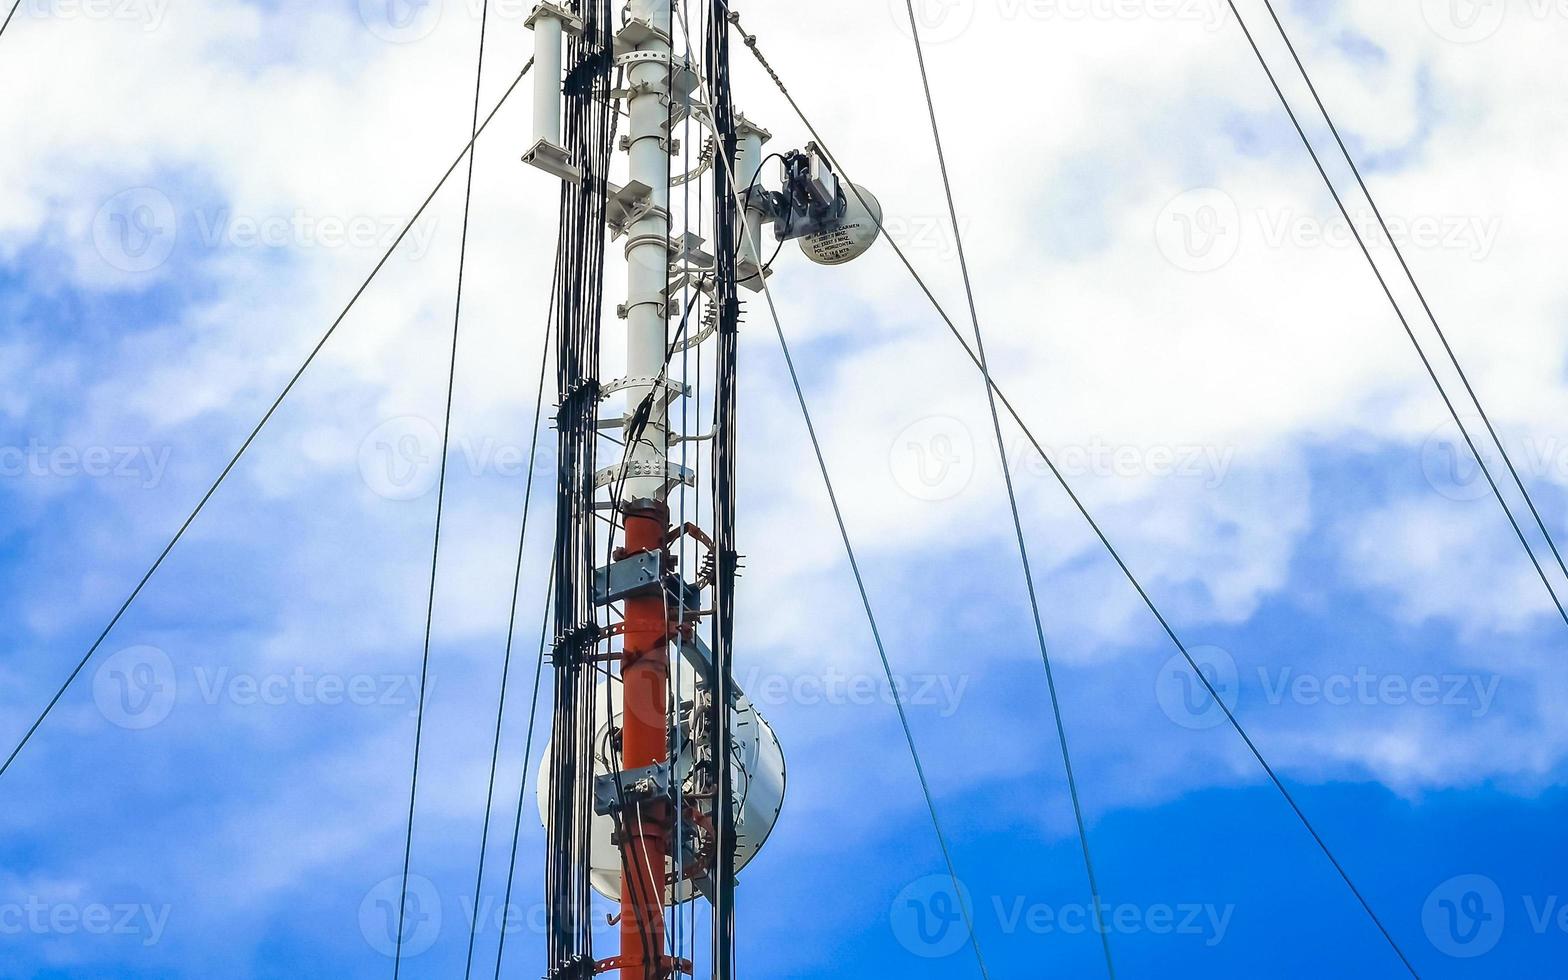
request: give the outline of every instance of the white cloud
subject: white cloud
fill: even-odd
[[[1357,250],[1333,237],[1335,212],[1233,23],[1032,15],[1030,5],[983,4],[970,31],[928,51],[991,361],[1001,383],[1183,633],[1245,627],[1268,602],[1313,602],[1340,582],[1359,588],[1401,627],[1443,629],[1455,667],[1501,646],[1535,651],[1553,625],[1540,587],[1487,501],[1456,507],[1426,488],[1415,461],[1396,490],[1353,499],[1313,467],[1336,445],[1371,456],[1417,450],[1447,417]],[[97,339],[54,356],[51,323],[21,320],[0,348],[1,406],[17,431],[57,417],[76,443],[138,441],[175,446],[172,476],[153,493],[102,493],[104,513],[66,511],[60,541],[95,546],[29,585],[29,627],[58,647],[123,594],[122,584],[218,468],[380,254],[375,247],[325,247],[290,230],[286,245],[179,251],[165,267],[139,276],[107,265],[91,234],[103,202],[130,187],[163,187],[187,236],[221,218],[390,221],[411,211],[466,137],[476,21],[454,3],[428,40],[389,45],[336,8],[170,7],[160,26],[32,17],[7,32],[0,82],[30,95],[0,103],[0,256],[51,255],[18,272],[41,297],[74,288],[123,304],[189,287],[122,330],[96,312]],[[1487,42],[1455,46],[1427,27],[1416,5],[1342,5],[1312,21],[1283,9],[1322,92],[1361,156],[1387,215],[1459,230],[1456,247],[1418,245],[1407,253],[1501,430],[1539,448],[1565,410],[1563,299],[1555,257],[1567,203],[1558,186],[1568,148],[1556,69],[1568,22],[1511,20]],[[900,669],[934,669],[960,645],[980,685],[1034,654],[985,404],[974,373],[885,245],[848,269],[811,268],[788,251],[773,282],[850,523]],[[231,652],[268,664],[414,662],[432,497],[398,504],[371,493],[357,469],[363,439],[391,418],[441,419],[460,208],[456,184],[432,205],[427,252],[392,259],[193,538],[192,570],[245,554],[249,624]],[[1174,740],[1150,693],[1164,650],[1159,633],[1047,476],[1028,464],[1012,423],[1005,424],[1049,622],[1086,708],[1074,710],[1109,801],[1146,802],[1200,785],[1255,778],[1234,747]],[[967,337],[969,330],[911,51],[887,4],[749,5],[744,20],[853,175],[879,195],[901,239]],[[878,670],[760,298],[751,300],[743,359],[747,576],[741,611],[747,651],[777,670]],[[526,94],[498,116],[478,155],[454,428],[470,444],[527,439],[553,241],[554,188],[517,162],[530,130]],[[1526,789],[1560,763],[1564,744],[1543,709],[1561,691],[1551,659],[1522,653],[1487,663],[1526,686],[1505,717],[1247,712],[1285,766],[1318,779],[1368,772],[1405,792],[1513,777]],[[486,698],[508,589],[520,484],[514,475],[456,473],[436,636],[458,675],[442,696]],[[987,763],[944,785],[1004,778],[1031,764],[1056,779],[1049,744],[995,748],[969,715],[921,722],[943,758],[967,751]],[[1236,252],[1213,271],[1195,272],[1159,229],[1172,204],[1205,187]],[[912,427],[934,417],[974,473],[954,494],[900,484],[896,458]],[[293,782],[383,764],[407,721],[400,715],[310,757]],[[235,875],[279,886],[315,872],[366,814],[345,806],[286,867],[252,856]],[[791,148],[809,138],[742,48],[735,52],[741,106]],[[527,57],[528,34],[508,15],[491,24],[485,108]],[[799,756],[819,760],[866,715],[800,716]],[[277,807],[237,822],[242,830],[299,820],[311,801],[298,786]],[[483,737],[433,750],[467,785]],[[1542,465],[1530,471],[1555,522],[1568,472]],[[1275,41],[1266,47],[1299,110],[1310,117],[1308,97]],[[441,819],[474,819],[479,801],[452,784]],[[964,630],[1018,633],[1013,645],[967,650]],[[35,703],[51,672],[29,665],[16,704]],[[863,758],[900,752],[897,730],[883,723]],[[1330,550],[1335,580],[1300,566],[1315,547]],[[606,318],[606,377],[619,359],[614,316]],[[529,567],[539,570],[550,527],[539,520]],[[804,804],[823,807],[832,790],[813,779]],[[1266,14],[1245,5],[1254,30],[1266,36]],[[1235,650],[1250,666],[1275,654]],[[869,766],[892,787],[907,776]],[[612,247],[609,301],[620,281]]]

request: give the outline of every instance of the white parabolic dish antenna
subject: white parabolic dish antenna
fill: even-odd
[[[760,850],[777,823],[785,793],[786,771],[781,745],[771,728],[745,696],[740,697],[732,712],[732,725],[737,851],[736,871],[743,869]],[[608,815],[595,815],[590,826],[590,881],[596,893],[614,900],[620,899],[622,870],[620,851],[613,842],[614,822]],[[619,769],[619,759],[611,764],[610,726],[620,727],[624,711],[622,686],[619,678],[613,678],[608,693],[613,719],[598,726],[594,738],[594,777],[605,776]],[[535,793],[542,823],[548,823],[551,786],[550,760],[552,745],[546,746]],[[666,906],[691,900],[696,890],[691,880],[684,880],[666,891]],[[693,764],[689,745],[675,759],[675,776],[678,785],[688,785]],[[681,672],[681,700],[690,701],[694,693],[692,671]],[[604,683],[598,686],[595,699],[601,710],[606,698]]]
[[[845,264],[865,254],[879,238],[882,225],[883,213],[880,204],[872,193],[859,185],[852,185],[847,194],[847,208],[844,218],[834,229],[800,237],[799,245],[806,257],[816,264],[830,266]]]

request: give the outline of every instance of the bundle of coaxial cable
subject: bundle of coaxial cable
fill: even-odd
[[[605,182],[608,175],[618,117],[610,97],[614,23],[609,0],[583,0],[574,6],[585,27],[568,45],[563,134],[564,146],[583,171],[582,182],[563,182],[556,278],[558,411],[556,416],[558,445],[556,553],[553,660],[555,684],[546,877],[550,977],[567,978],[593,970],[591,890],[588,876],[594,768],[592,734],[596,726],[594,656],[600,637],[592,593],[595,564],[594,488],[605,251]]]

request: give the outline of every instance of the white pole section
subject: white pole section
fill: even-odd
[[[626,390],[628,416],[654,388],[653,380],[663,376],[667,345],[671,219],[669,210],[671,133],[667,132],[671,111],[670,89],[672,22],[671,0],[629,0],[630,23],[620,33],[626,40],[637,39],[633,51],[619,50],[619,61],[627,67],[629,179],[651,188],[646,210],[629,228],[625,253],[628,267],[626,375],[635,380]],[[668,487],[666,451],[668,398],[661,393],[654,396],[653,413],[643,434],[627,455],[634,475],[625,480],[624,499],[666,498]]]

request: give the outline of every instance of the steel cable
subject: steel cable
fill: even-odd
[[[1080,845],[1108,976],[1115,980],[1116,973],[1100,891],[1054,672],[1046,639],[1014,481],[1007,456],[1007,450],[995,393],[990,385],[985,385],[986,395],[1039,650],[1046,676],[1053,716],[1068,785]],[[936,152],[938,160],[976,343],[976,350],[983,375],[990,374],[981,325],[943,142],[937,116],[918,22],[912,0],[905,0]]]
[[[524,560],[542,415],[543,398],[553,327],[555,293],[552,287],[540,360],[539,374],[521,521],[513,579],[490,770],[474,894],[474,920],[471,925],[465,971],[465,980],[472,976],[474,950],[478,931],[477,911],[481,897],[486,863],[491,811],[493,805],[514,642],[517,610]],[[524,756],[525,780],[527,760]]]
[[[1348,873],[1206,675],[1170,623],[1045,448],[983,364],[898,243],[887,234],[880,221],[877,226],[933,308],[1041,458],[1070,501],[1188,665],[1203,688],[1214,701],[1297,818],[1386,941],[1413,975],[1417,975],[1404,953]],[[731,17],[749,48],[845,182],[854,190],[855,185],[759,48],[755,36],[746,33],[736,17]],[[864,206],[866,201],[855,191]]]
[[[1461,363],[1368,185],[1270,0],[1264,0],[1267,9],[1309,89],[1343,156],[1353,173],[1400,265],[1488,432],[1564,576],[1568,578],[1568,567],[1532,496]],[[1568,615],[1535,555],[1475,444],[1471,441],[1466,427],[1396,302],[1395,307],[1410,339],[1487,479],[1566,623]],[[1298,123],[1297,129],[1359,243],[1362,239],[1314,150]],[[1272,83],[1273,72],[1254,43],[1252,48]],[[1294,123],[1295,112],[1276,84],[1275,89]],[[1362,251],[1382,282],[1382,276],[1363,242]],[[1253,37],[1238,12],[1237,18],[1251,43]],[[1392,303],[1394,298],[1384,283],[1384,290]]]
[[[473,148],[479,135],[483,133],[532,67],[531,59],[514,80],[470,140],[431,190],[322,336],[167,544],[148,569],[0,767],[0,777],[4,776],[77,678],[90,662],[105,641],[249,449],[401,244],[427,210],[440,190]]]
[[[454,306],[452,336],[441,446],[439,474],[418,700],[403,861],[394,967],[394,980],[400,976],[404,946],[408,883],[410,874],[429,669],[448,468],[448,459],[459,350],[459,342],[469,227],[476,154],[471,153],[468,159]],[[471,137],[477,138],[489,2],[483,0],[475,75]]]

